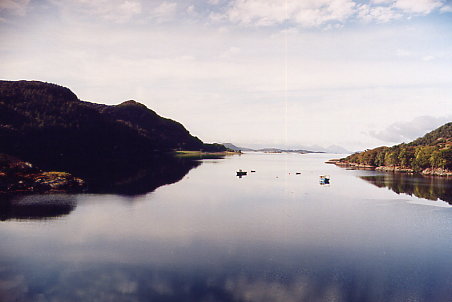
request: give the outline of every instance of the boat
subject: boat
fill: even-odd
[[[320,184],[329,184],[330,182],[330,176],[328,175],[321,175],[320,178]]]
[[[240,177],[241,177],[248,174],[247,173],[246,171],[242,171],[240,168],[240,170],[236,172],[236,175]]]

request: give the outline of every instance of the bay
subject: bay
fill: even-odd
[[[323,162],[338,155],[318,154],[288,154],[246,153],[221,159],[204,159],[177,177],[178,182],[160,186],[152,192],[138,195],[99,194],[17,196],[13,208],[1,208],[0,235],[0,301],[452,301],[452,209],[450,205],[451,180],[406,175],[402,176],[372,171],[346,170]],[[330,175],[330,184],[321,185],[319,175]],[[235,173],[239,168],[249,173],[239,179]]]

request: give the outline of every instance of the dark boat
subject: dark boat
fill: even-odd
[[[237,176],[241,177],[242,176],[247,175],[247,172],[246,171],[242,171],[241,169],[235,173],[237,173]]]

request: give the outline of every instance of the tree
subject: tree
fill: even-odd
[[[399,152],[398,156],[398,160],[401,166],[406,168],[411,167],[413,159],[414,159],[414,149],[409,147],[405,145],[402,145]]]

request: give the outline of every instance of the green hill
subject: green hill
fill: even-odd
[[[404,143],[390,147],[380,147],[362,152],[353,154],[345,158],[340,160],[338,164],[352,164],[373,167],[392,167],[398,170],[402,170],[427,174],[450,174],[452,169],[452,122],[450,122],[407,144]]]
[[[452,122],[449,122],[442,126],[413,141],[413,142],[409,143],[410,146],[419,146],[434,145],[448,142],[451,143],[452,139]]]

